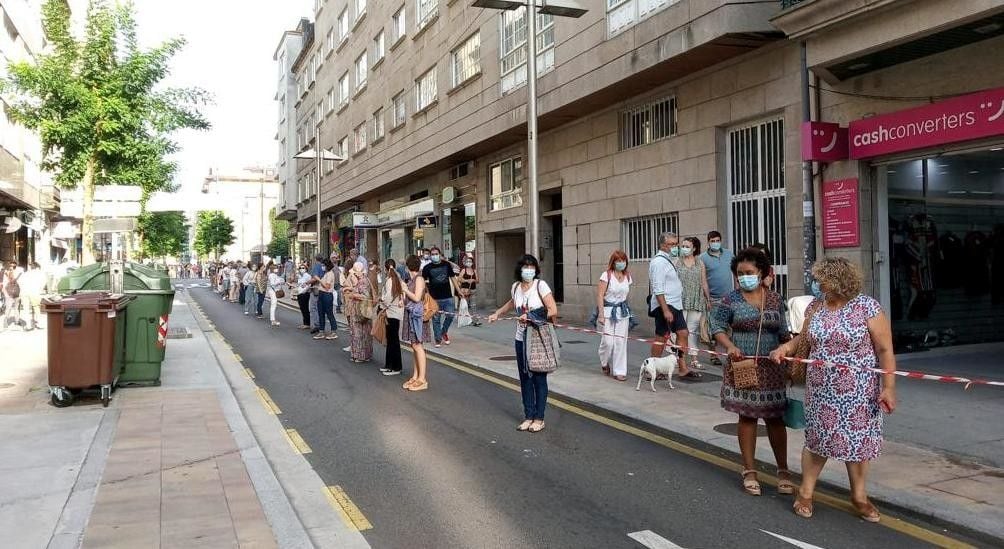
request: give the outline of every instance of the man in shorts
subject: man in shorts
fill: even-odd
[[[659,235],[658,252],[650,259],[649,276],[651,290],[649,308],[649,314],[654,317],[656,337],[651,348],[650,357],[662,357],[671,335],[675,334],[680,356],[677,376],[682,379],[699,379],[702,375],[688,368],[688,330],[682,309],[682,285],[670,251],[679,244],[679,238],[675,233],[667,232]]]

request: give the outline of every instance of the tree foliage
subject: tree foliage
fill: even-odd
[[[218,259],[223,253],[224,249],[235,241],[233,221],[219,210],[197,212],[196,229],[194,248],[201,256],[206,257],[213,253]]]
[[[275,217],[275,208],[270,211],[271,229],[272,239],[267,248],[267,254],[271,257],[275,258],[279,257],[286,258],[290,257],[290,250],[288,234],[289,226],[289,222],[285,220],[280,220]]]
[[[0,81],[0,89],[10,101],[9,114],[13,120],[38,133],[43,147],[42,169],[53,172],[57,184],[65,188],[83,187],[85,262],[89,262],[93,239],[91,208],[94,185],[113,184],[140,185],[146,196],[155,191],[169,189],[177,166],[167,157],[179,148],[169,135],[182,128],[207,129],[210,125],[199,109],[208,102],[208,94],[199,88],[164,88],[158,86],[169,73],[169,61],[184,45],[183,38],[172,39],[150,49],[140,48],[136,34],[136,24],[131,1],[110,6],[107,0],[89,0],[85,36],[77,38],[70,32],[70,10],[65,0],[46,0],[43,6],[43,29],[51,47],[31,61],[10,64],[8,78]]]
[[[189,227],[183,212],[155,212],[153,213],[144,213],[138,220],[138,231],[142,239],[141,250],[144,257],[154,257],[163,258],[167,256],[179,256],[187,249]]]

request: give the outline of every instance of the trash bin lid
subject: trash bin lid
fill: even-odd
[[[106,262],[91,265],[75,270],[59,281],[58,286],[58,293],[65,294],[77,291],[111,290],[111,283],[109,275],[110,265]],[[137,263],[126,262],[123,267],[123,290],[127,292],[134,291],[154,291],[167,293],[174,291],[170,278],[167,272],[155,270]]]
[[[87,292],[42,299],[42,309],[46,312],[60,312],[70,309],[94,309],[100,312],[122,310],[136,297],[122,294],[114,294],[107,292]]]

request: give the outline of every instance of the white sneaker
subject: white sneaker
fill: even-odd
[[[345,352],[351,352],[351,346],[348,346],[341,349]]]
[[[382,371],[383,376],[390,376],[401,375],[403,371],[399,370],[385,370],[387,371]]]

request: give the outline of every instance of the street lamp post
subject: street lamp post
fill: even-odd
[[[316,230],[315,235],[316,253],[320,253],[321,247],[321,185],[320,181],[323,174],[323,161],[326,160],[339,162],[345,160],[345,158],[336,154],[329,150],[322,149],[320,143],[320,126],[315,127],[314,148],[308,147],[292,157],[295,159],[307,160],[312,159],[315,161],[316,177],[316,191],[315,195],[316,205]]]
[[[476,0],[472,3],[473,7],[503,10],[513,10],[526,6],[527,28],[527,146],[528,191],[529,195],[528,214],[530,218],[528,226],[530,233],[529,252],[536,256],[540,256],[539,229],[539,196],[537,170],[538,149],[537,122],[537,72],[536,68],[537,46],[537,28],[536,14],[542,14],[563,17],[579,18],[589,11],[570,0],[549,1],[542,0],[538,11],[537,0]]]

